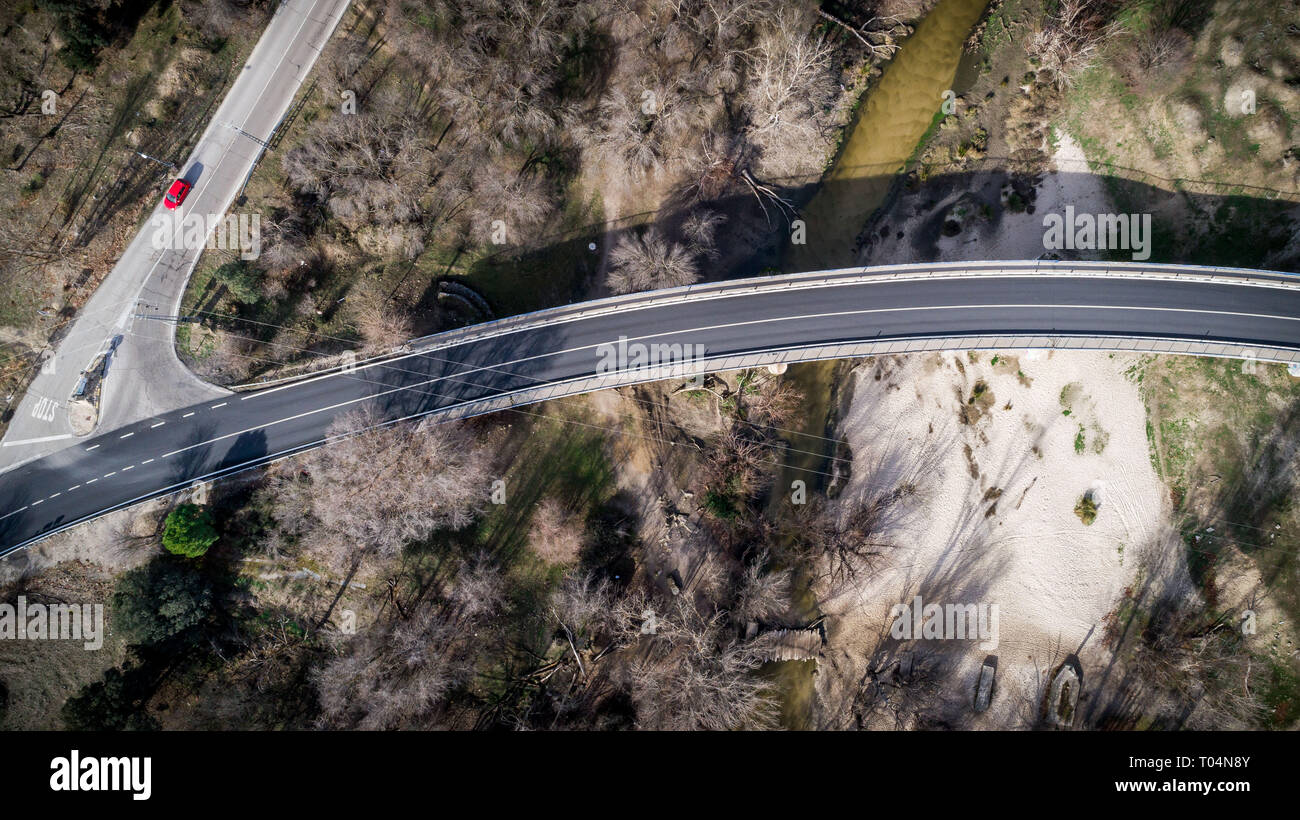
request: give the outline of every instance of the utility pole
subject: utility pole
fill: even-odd
[[[152,157],[139,151],[132,152],[143,158],[172,169],[176,168],[175,164],[170,162]]]

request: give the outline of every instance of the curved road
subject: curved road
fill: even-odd
[[[703,345],[697,364],[710,371],[796,360],[944,348],[1088,347],[1247,357],[1286,362],[1300,362],[1300,278],[1278,273],[1122,263],[993,262],[845,270],[743,280],[618,297],[538,312],[416,340],[410,352],[252,392],[218,397],[111,430],[0,475],[0,555],[96,515],[325,443],[327,429],[338,415],[370,403],[387,421],[439,412],[449,417],[472,415],[558,396],[670,376],[665,370],[636,369],[637,360],[614,361],[615,370],[600,372],[618,345]],[[671,374],[689,370],[692,364],[673,360]]]

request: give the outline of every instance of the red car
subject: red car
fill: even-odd
[[[164,200],[165,207],[169,209],[175,209],[183,202],[191,188],[191,184],[181,179],[175,179],[167,193]]]

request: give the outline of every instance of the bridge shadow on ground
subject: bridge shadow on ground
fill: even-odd
[[[689,250],[701,248],[690,236],[689,217],[708,211],[724,218],[714,233],[715,249],[695,252],[701,281],[716,281],[783,272],[954,259],[1036,259],[1050,252],[1043,245],[1043,218],[1049,213],[1096,213],[1104,201],[1115,214],[1151,214],[1150,262],[1266,268],[1300,273],[1300,245],[1294,242],[1300,220],[1300,193],[1182,179],[1164,179],[1114,165],[1097,174],[1072,171],[1033,174],[1009,170],[1009,160],[987,159],[951,171],[864,169],[858,179],[820,184],[815,180],[786,180],[769,186],[790,208],[733,180],[713,197],[701,198],[697,192],[680,192],[658,213],[642,213],[513,246],[479,260],[462,276],[451,276],[483,291],[499,317],[510,315],[520,303],[519,288],[537,298],[528,309],[537,309],[610,294],[603,281],[602,253],[624,235],[655,224],[668,240]],[[1079,251],[1062,248],[1046,258],[1132,260],[1133,249]],[[804,219],[804,246],[792,245],[793,222]],[[436,281],[425,299],[435,298]]]

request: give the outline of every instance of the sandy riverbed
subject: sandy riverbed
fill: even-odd
[[[1002,351],[994,365],[993,354],[946,353],[881,359],[859,369],[853,406],[842,427],[853,450],[855,475],[844,496],[851,500],[914,480],[919,492],[887,532],[895,546],[868,581],[842,589],[823,587],[822,608],[834,617],[826,661],[840,673],[820,676],[825,687],[860,679],[882,633],[889,629],[891,607],[921,595],[925,603],[998,605],[998,648],[982,651],[971,640],[924,648],[939,653],[948,665],[944,696],[961,713],[986,653],[999,656],[999,694],[981,725],[1012,726],[1028,701],[1035,701],[1041,680],[1071,652],[1088,661],[1101,646],[1104,620],[1133,578],[1140,553],[1165,533],[1166,495],[1148,457],[1144,404],[1124,372],[1133,361],[1129,356],[1061,351],[1037,354]],[[1087,527],[1073,511],[1079,498],[1090,490],[1101,504],[1095,523]],[[979,418],[962,417],[977,382],[993,398]],[[827,702],[836,703],[837,694],[826,690]]]
[[[1103,622],[1137,572],[1139,554],[1168,538],[1166,492],[1149,459],[1145,408],[1136,384],[1124,375],[1136,356],[1090,352],[1011,350],[888,357],[859,368],[852,405],[840,428],[853,450],[854,476],[843,497],[851,501],[913,479],[919,493],[895,519],[888,536],[896,546],[867,581],[820,589],[823,610],[832,616],[825,667],[817,682],[826,724],[848,726],[862,719],[849,704],[868,672],[901,650],[886,640],[892,607],[921,595],[925,603],[999,605],[998,648],[984,651],[973,641],[918,641],[900,651],[926,653],[943,665],[942,683],[928,712],[951,725],[1013,727],[1033,724],[1045,677],[1072,652],[1083,660],[1085,679],[1102,664]],[[1070,204],[1091,211],[1109,210],[1100,181],[1083,173],[1048,174],[1038,187],[1036,214],[1005,214],[996,233],[972,242],[960,236],[939,243],[940,258],[1034,258],[1043,253],[1041,216]],[[976,718],[970,706],[981,664],[988,653],[998,656],[998,689],[989,712]],[[869,263],[911,261],[908,241],[878,244]],[[1101,504],[1095,523],[1087,527],[1073,510],[1089,490]],[[1056,152],[1061,166],[1075,172],[1083,155],[1067,135]],[[928,217],[920,213],[902,227],[905,237]],[[877,712],[867,725],[893,726]],[[969,403],[979,384],[986,386],[975,405]]]

